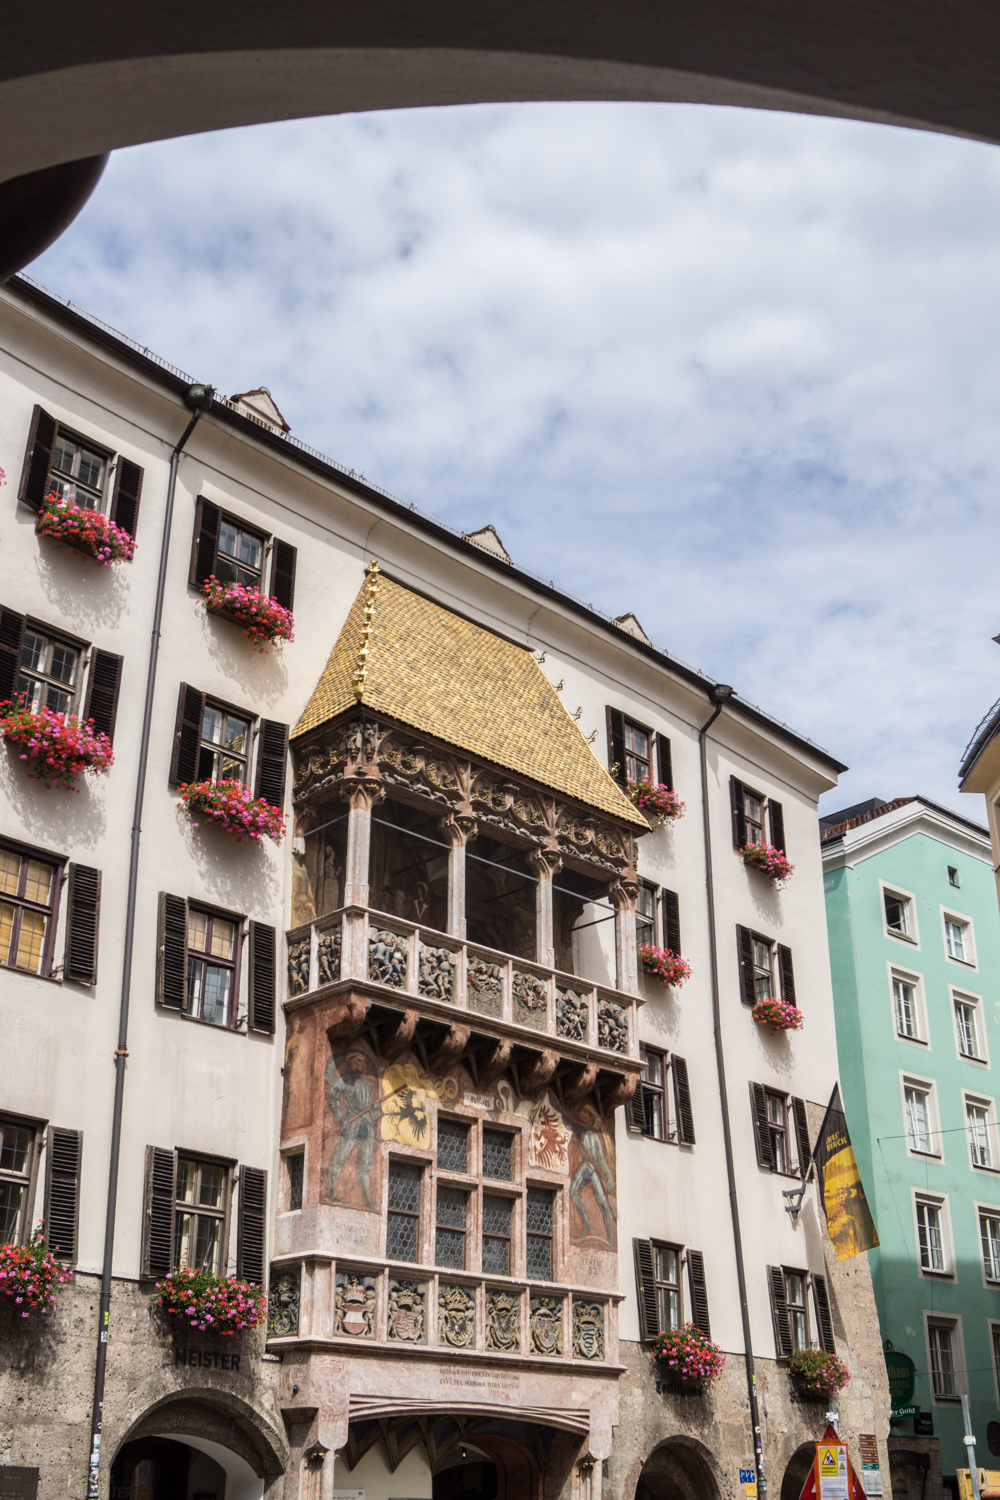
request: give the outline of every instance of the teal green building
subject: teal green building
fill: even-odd
[[[979,1466],[1000,1466],[988,1446],[988,1426],[1000,1421],[1000,1142],[997,1129],[997,1078],[1000,1071],[1000,921],[988,830],[920,796],[861,804],[820,821],[842,1095],[855,1152],[881,1244],[869,1254],[876,1303],[885,1347],[910,1356],[917,1370],[913,1401],[921,1413],[894,1423],[897,1434],[933,1433],[939,1440],[944,1480],[966,1465],[960,1396],[970,1395]]]

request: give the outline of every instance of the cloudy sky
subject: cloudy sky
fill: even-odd
[[[825,810],[868,797],[923,793],[980,819],[982,799],[957,795],[955,768],[973,727],[1000,691],[1000,589],[1000,152],[978,144],[873,126],[703,107],[566,104],[405,112],[258,127],[118,152],[87,209],[61,241],[29,269],[36,278],[226,393],[266,383],[299,438],[463,530],[492,521],[515,560],[614,615],[632,608],[656,643],[723,680],[851,765]]]

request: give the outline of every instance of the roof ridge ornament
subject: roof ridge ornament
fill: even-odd
[[[368,564],[365,588],[364,623],[361,642],[352,679],[352,687],[355,699],[358,703],[362,701],[366,684],[371,637],[379,585],[380,568],[377,561],[373,560]]]

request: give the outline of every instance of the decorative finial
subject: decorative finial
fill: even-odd
[[[377,596],[379,588],[380,569],[376,561],[372,560],[366,570],[367,576],[365,590],[364,623],[352,681],[352,687],[356,701],[360,703],[363,697],[366,683],[370,645]]]

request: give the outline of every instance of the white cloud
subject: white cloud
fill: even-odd
[[[1000,545],[1000,357],[1000,155],[975,143],[850,123],[680,106],[556,105],[442,110],[282,124],[139,148],[116,155],[93,201],[66,236],[30,269],[41,280],[225,391],[267,383],[299,437],[463,529],[493,521],[515,559],[613,614],[634,608],[654,639],[737,688],[853,766],[832,803],[919,791],[981,817],[981,803],[954,793],[957,760],[974,723],[1000,688],[994,634],[1000,626],[994,559]]]

